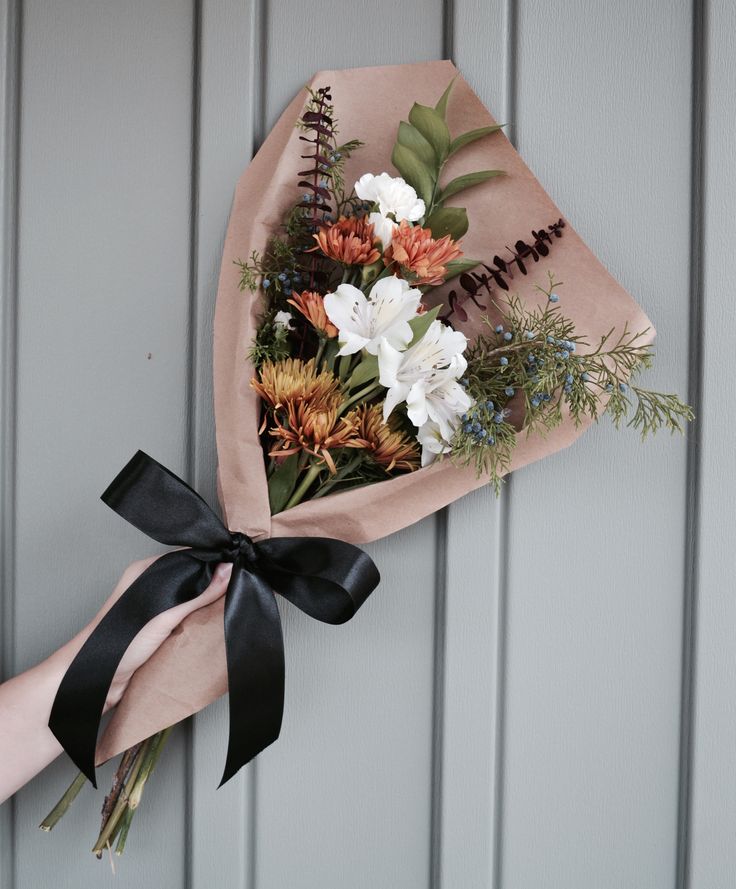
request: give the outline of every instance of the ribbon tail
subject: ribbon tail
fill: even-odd
[[[157,615],[202,593],[210,583],[214,566],[193,558],[183,550],[164,555],[147,568],[122,595],[105,615],[81,648],[63,677],[53,704],[49,721],[49,728],[75,764],[95,788],[95,753],[100,722],[108,692],[118,666],[129,645],[141,629]]]
[[[284,651],[281,621],[275,597],[268,582],[253,572],[239,559],[235,564],[226,596],[224,622],[229,694],[229,733],[226,763],[220,786],[227,782],[244,765],[278,738],[282,721],[284,702]]]

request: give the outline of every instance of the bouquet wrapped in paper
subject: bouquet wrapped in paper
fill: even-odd
[[[235,562],[228,597],[194,613],[134,677],[97,748],[96,763],[134,747],[118,783],[141,781],[160,752],[161,733],[231,689],[231,733],[225,779],[278,735],[283,699],[283,656],[273,589],[318,619],[336,623],[349,619],[378,581],[377,569],[354,547],[401,530],[476,488],[571,444],[604,411],[647,434],[662,426],[679,430],[690,411],[675,397],[641,389],[632,378],[651,361],[652,325],[636,302],[608,273],[557,209],[481,102],[449,61],[321,72],[292,101],[237,184],[222,261],[214,328],[214,386],[221,523],[186,485],[146,456],[138,454],[104,496],[108,504],[159,541],[186,548],[160,558],[137,594],[145,602],[178,584],[169,601],[195,593],[218,560]],[[69,740],[79,695],[72,679],[61,687],[51,726],[87,775],[94,766]],[[88,675],[94,652],[82,650],[75,676]],[[104,839],[109,843],[121,827],[111,824]],[[234,641],[242,631],[251,645]]]

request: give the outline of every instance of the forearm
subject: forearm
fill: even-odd
[[[4,801],[57,757],[63,750],[47,726],[54,698],[63,675],[81,645],[85,634],[83,632],[41,663],[29,670],[0,685],[0,803]]]
[[[132,564],[124,573],[112,595],[91,623],[69,642],[43,662],[0,686],[0,804],[57,757],[62,749],[47,726],[54,699],[63,676],[78,652],[97,624],[122,594],[156,558],[149,558]],[[104,711],[117,705],[135,671],[159,648],[176,626],[192,612],[213,602],[225,593],[232,569],[231,562],[218,566],[208,587],[197,597],[163,612],[149,622],[132,641],[119,665],[107,695]]]

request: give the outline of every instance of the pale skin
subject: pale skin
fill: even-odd
[[[61,753],[62,749],[47,724],[55,695],[64,673],[83,644],[102,617],[129,586],[155,559],[149,559],[132,563],[123,574],[109,599],[91,622],[66,644],[38,665],[0,685],[0,804],[49,764]],[[208,588],[192,601],[170,609],[149,622],[134,639],[125,654],[116,673],[105,704],[105,711],[114,707],[120,700],[136,670],[144,664],[187,616],[198,609],[215,601],[225,593],[233,565],[224,562],[218,568]]]

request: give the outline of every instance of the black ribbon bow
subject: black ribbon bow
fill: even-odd
[[[198,494],[189,485],[142,451],[138,451],[100,498],[126,520],[162,544],[190,548],[167,553],[150,565],[112,606],[88,638],[63,677],[52,708],[48,726],[76,765],[95,787],[95,749],[104,704],[118,664],[134,637],[153,617],[204,592],[218,563],[233,562],[233,568],[225,599],[224,624],[228,678],[230,725],[226,763],[220,786],[279,736],[284,704],[284,653],[280,619],[273,589],[310,616],[333,625],[348,621],[378,584],[380,576],[371,558],[357,547],[339,540],[319,537],[270,538],[255,542],[241,532],[230,532]]]

